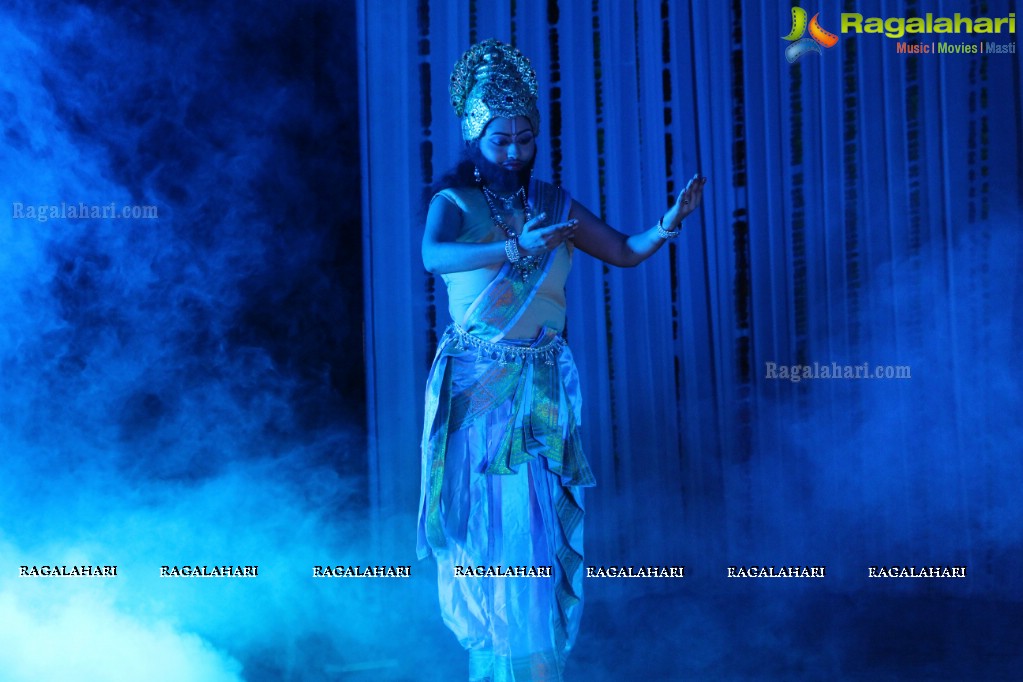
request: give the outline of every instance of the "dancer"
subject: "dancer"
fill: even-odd
[[[562,680],[563,665],[578,631],[582,607],[583,553],[583,489],[595,483],[579,437],[581,399],[578,372],[562,333],[565,323],[565,284],[575,249],[617,266],[636,266],[681,232],[682,220],[700,205],[706,179],[695,175],[665,215],[646,231],[628,236],[612,228],[558,187],[531,177],[540,129],[535,72],[519,50],[491,39],[472,46],[456,64],[451,79],[451,101],[460,120],[467,156],[436,187],[429,204],[422,249],[424,265],[446,282],[452,321],[440,340],[427,384],[418,544],[420,559],[432,553],[437,562],[440,603],[444,620],[470,655],[470,681]]]

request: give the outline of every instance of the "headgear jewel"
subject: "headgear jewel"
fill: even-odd
[[[537,108],[537,87],[536,75],[527,58],[517,49],[491,38],[471,46],[456,63],[450,81],[451,104],[462,121],[463,140],[470,141],[478,139],[490,121],[499,117],[513,118],[519,116],[526,116],[532,125],[534,135],[539,133],[539,112]]]

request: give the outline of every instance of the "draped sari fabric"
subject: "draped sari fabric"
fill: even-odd
[[[533,339],[510,339],[505,335],[524,317],[560,254],[550,253],[541,268],[524,279],[506,263],[458,321],[441,338],[428,379],[422,449],[423,461],[418,543],[419,558],[433,554],[438,563],[438,588],[443,619],[470,654],[471,679],[512,680],[560,680],[564,661],[577,633],[582,607],[583,487],[595,484],[578,437],[581,408],[578,374],[572,356],[559,331],[542,326]],[[528,193],[535,212],[545,211],[554,222],[566,220],[570,204],[567,193],[534,180]],[[549,569],[550,577],[486,577],[455,575],[477,567]]]

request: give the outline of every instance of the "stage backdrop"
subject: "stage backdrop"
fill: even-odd
[[[840,32],[841,11],[886,16],[1008,16],[1016,2],[822,2],[819,22],[840,40],[789,63],[784,52],[794,23],[788,2],[435,1],[376,3],[361,1],[359,16],[371,497],[378,512],[401,520],[387,526],[411,545],[419,482],[419,444],[425,379],[438,335],[449,321],[442,281],[423,270],[420,193],[456,161],[462,140],[446,91],[452,65],[472,42],[495,36],[529,55],[541,83],[538,175],[563,186],[612,226],[629,233],[652,226],[693,173],[708,175],[704,207],[687,221],[681,237],[637,269],[614,269],[578,253],[568,287],[568,336],[583,375],[585,446],[599,482],[587,499],[588,563],[685,563],[699,574],[724,571],[716,562],[820,564],[854,585],[870,562],[968,564],[975,579],[964,589],[1021,594],[1013,531],[1022,516],[1012,496],[1021,486],[1018,346],[1023,298],[1020,275],[1021,113],[1019,56],[1012,54],[902,54],[892,36]],[[870,380],[790,378],[792,365],[893,375]],[[982,39],[1015,41],[1015,33],[987,36],[923,36],[920,41],[977,44]]]

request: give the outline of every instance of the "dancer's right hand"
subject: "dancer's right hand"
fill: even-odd
[[[574,236],[577,223],[575,219],[542,227],[540,227],[547,215],[542,213],[524,225],[522,233],[518,237],[519,251],[529,256],[538,256],[553,250]]]

